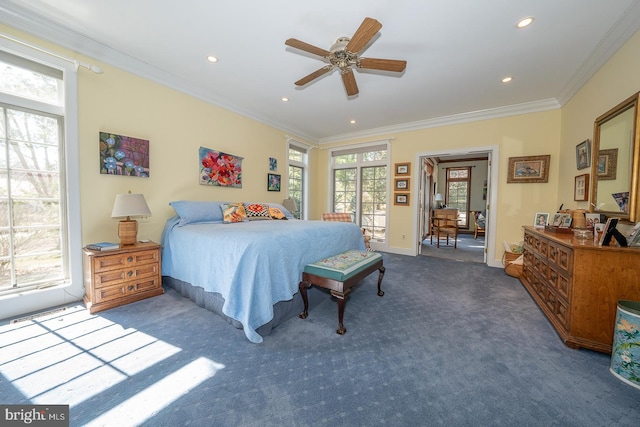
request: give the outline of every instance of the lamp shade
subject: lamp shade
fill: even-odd
[[[289,198],[283,200],[283,207],[285,207],[288,211],[292,213],[292,214],[297,212],[297,206],[296,202],[293,198],[289,197]]]
[[[441,193],[437,193],[435,196],[435,200],[436,202],[440,202],[444,201],[444,198],[442,194]]]
[[[143,194],[117,194],[114,203],[111,217],[115,218],[137,216],[151,216],[151,212],[144,198]]]

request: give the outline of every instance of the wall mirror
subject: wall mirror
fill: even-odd
[[[602,213],[608,216],[613,216],[635,222],[640,220],[640,208],[639,204],[640,192],[639,188],[640,148],[638,121],[638,104],[640,91],[597,118],[594,123],[594,131],[592,151],[592,161],[591,212]]]

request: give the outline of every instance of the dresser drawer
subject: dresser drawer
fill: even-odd
[[[551,241],[549,245],[548,257],[549,261],[555,264],[559,267],[565,272],[569,273],[572,269],[573,255],[572,249],[555,243]]]

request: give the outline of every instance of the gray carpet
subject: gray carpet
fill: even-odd
[[[454,248],[452,238],[447,246],[444,240],[440,241],[440,246],[438,249],[435,238],[432,244],[429,238],[425,239],[422,243],[421,254],[427,256],[469,262],[475,262],[484,263],[484,254],[485,236],[479,236],[475,240],[472,234],[459,234],[457,240],[457,247]]]
[[[71,425],[226,426],[433,426],[637,426],[640,419],[640,391],[619,381],[608,372],[610,356],[596,352],[567,349],[519,282],[495,267],[427,257],[411,257],[383,253],[387,271],[383,284],[385,297],[377,297],[374,273],[352,292],[345,309],[346,335],[336,335],[337,303],[329,298],[310,311],[307,320],[294,318],[275,328],[262,344],[251,344],[238,329],[171,290],[164,295],[90,316],[79,306],[70,306],[65,313],[11,325],[0,325],[0,403],[70,403]]]

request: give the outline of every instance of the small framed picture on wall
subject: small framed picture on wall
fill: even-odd
[[[395,175],[409,175],[410,171],[410,163],[396,163],[395,166]]]
[[[398,191],[408,191],[410,188],[410,182],[409,178],[395,178],[394,183],[394,189]]]
[[[394,193],[394,205],[405,206],[409,206],[409,194],[405,193]]]

